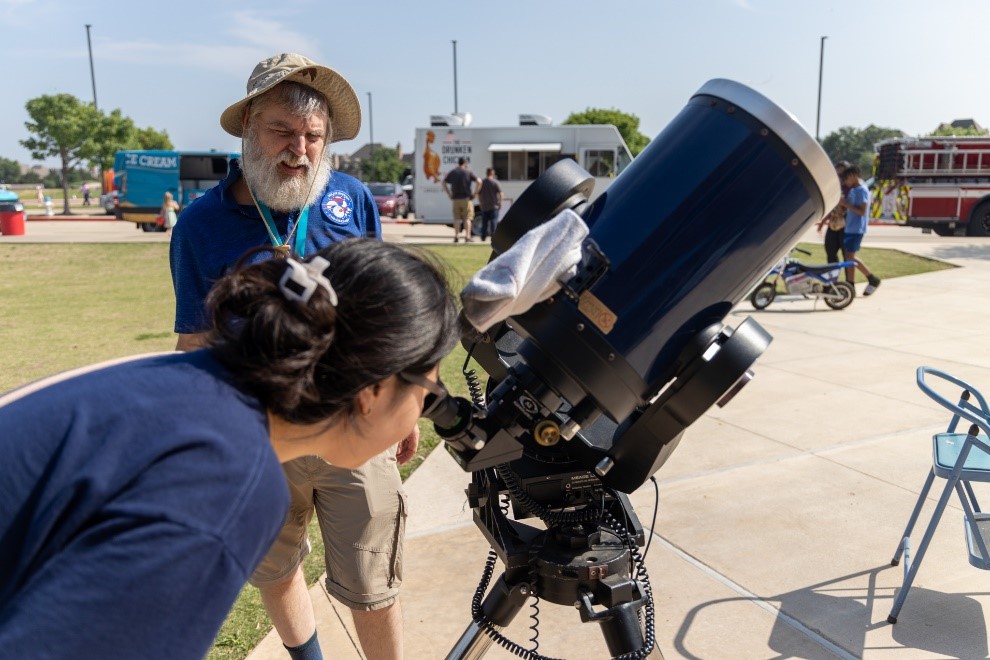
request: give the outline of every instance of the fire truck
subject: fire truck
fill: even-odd
[[[921,138],[897,138],[883,141],[876,145],[878,153],[874,173],[874,191],[871,217],[892,220],[900,224],[932,231],[941,236],[951,236],[961,232],[971,236],[990,236],[990,137],[925,137]]]

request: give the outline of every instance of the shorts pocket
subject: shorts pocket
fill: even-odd
[[[391,519],[386,529],[385,525],[368,527],[371,533],[354,544],[357,556],[356,560],[358,571],[367,576],[375,576],[375,582],[380,575],[384,580],[384,586],[389,589],[397,587],[402,582],[402,567],[403,549],[407,515],[407,505],[406,494],[400,489],[394,493],[398,500],[395,515]]]

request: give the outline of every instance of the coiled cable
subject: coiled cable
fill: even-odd
[[[486,401],[482,385],[475,369],[468,368],[477,342],[472,343],[462,368],[462,373],[465,379],[470,397],[476,408],[480,410],[484,410],[486,406]]]

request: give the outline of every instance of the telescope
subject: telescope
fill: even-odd
[[[772,338],[752,317],[731,328],[723,322],[728,313],[819,218],[839,201],[839,182],[827,155],[793,117],[759,93],[739,83],[718,78],[703,85],[682,110],[592,204],[593,176],[567,158],[547,169],[512,205],[492,236],[493,259],[510,251],[523,236],[566,211],[574,211],[587,226],[577,270],[553,295],[483,331],[467,327],[461,341],[488,376],[487,387],[467,371],[471,399],[443,396],[428,403],[428,415],[454,460],[473,476],[468,495],[476,523],[493,548],[472,607],[472,622],[448,657],[480,657],[494,641],[525,657],[543,657],[504,638],[500,632],[532,596],[578,608],[583,621],[598,621],[613,657],[647,657],[654,648],[652,597],[639,550],[646,538],[626,496],[649,480],[676,448],[685,430],[713,405],[725,405],[753,376],[752,367]],[[506,569],[483,601],[496,556]],[[525,523],[537,517],[541,527]]]

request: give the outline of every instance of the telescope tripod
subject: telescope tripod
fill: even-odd
[[[582,622],[598,622],[611,656],[625,660],[663,657],[655,647],[653,601],[645,566],[638,550],[644,539],[643,530],[626,496],[612,491],[594,503],[565,511],[553,510],[537,502],[519,488],[518,477],[505,464],[496,470],[509,491],[516,510],[539,516],[548,526],[543,530],[507,518],[507,505],[499,499],[499,481],[491,470],[475,473],[468,492],[476,522],[492,546],[480,583],[472,601],[472,621],[446,657],[450,660],[478,660],[496,643],[519,656],[533,660],[549,660],[537,652],[538,621],[533,625],[535,649],[527,649],[501,635],[531,597],[578,608]],[[485,598],[484,594],[500,557],[506,568]],[[573,495],[576,490],[569,481],[566,487]],[[587,481],[588,473],[580,473],[577,478]]]

